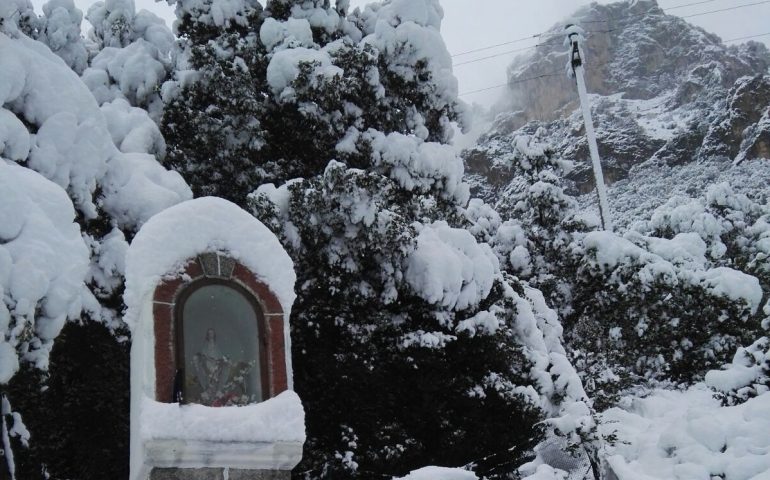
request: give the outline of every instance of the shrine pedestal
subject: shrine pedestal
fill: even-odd
[[[291,474],[287,471],[249,470],[210,468],[194,469],[165,468],[163,469],[154,469],[150,476],[150,480],[290,480]]]

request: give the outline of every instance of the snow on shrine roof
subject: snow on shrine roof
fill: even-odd
[[[281,304],[283,311],[288,314],[295,299],[294,286],[296,279],[292,261],[274,234],[257,219],[234,204],[221,198],[203,197],[178,204],[155,215],[144,225],[133,240],[127,254],[126,263],[126,290],[124,296],[127,307],[125,321],[133,330],[140,314],[142,302],[146,300],[163,278],[181,272],[189,260],[204,252],[222,252],[235,259],[249,269],[272,290]]]

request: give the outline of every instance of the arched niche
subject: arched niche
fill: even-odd
[[[165,279],[156,287],[153,297],[153,313],[155,345],[155,400],[162,402],[198,403],[209,406],[239,405],[258,402],[271,398],[288,389],[286,340],[284,336],[284,312],[274,293],[245,267],[226,255],[219,253],[205,253],[189,261],[181,274]]]

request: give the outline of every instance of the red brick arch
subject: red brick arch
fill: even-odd
[[[225,284],[233,284],[246,292],[261,310],[259,331],[263,338],[257,340],[263,345],[261,366],[262,370],[263,395],[265,399],[271,398],[288,389],[288,384],[286,355],[291,355],[285,350],[284,325],[284,312],[277,298],[267,285],[257,279],[249,269],[226,255],[215,253],[205,253],[189,261],[183,272],[174,277],[166,278],[156,287],[153,298],[153,310],[155,345],[155,399],[160,402],[173,403],[174,379],[178,368],[177,361],[177,339],[176,330],[177,306],[187,290],[205,281],[214,281]]]

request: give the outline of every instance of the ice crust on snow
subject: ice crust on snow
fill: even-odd
[[[173,403],[161,403],[145,398],[142,407],[142,416],[141,435],[144,440],[182,439],[190,441],[241,442],[295,442],[304,443],[305,439],[304,410],[297,394],[292,391],[286,391],[275,397],[260,403],[244,406],[218,407],[209,407],[201,405],[181,405]]]

